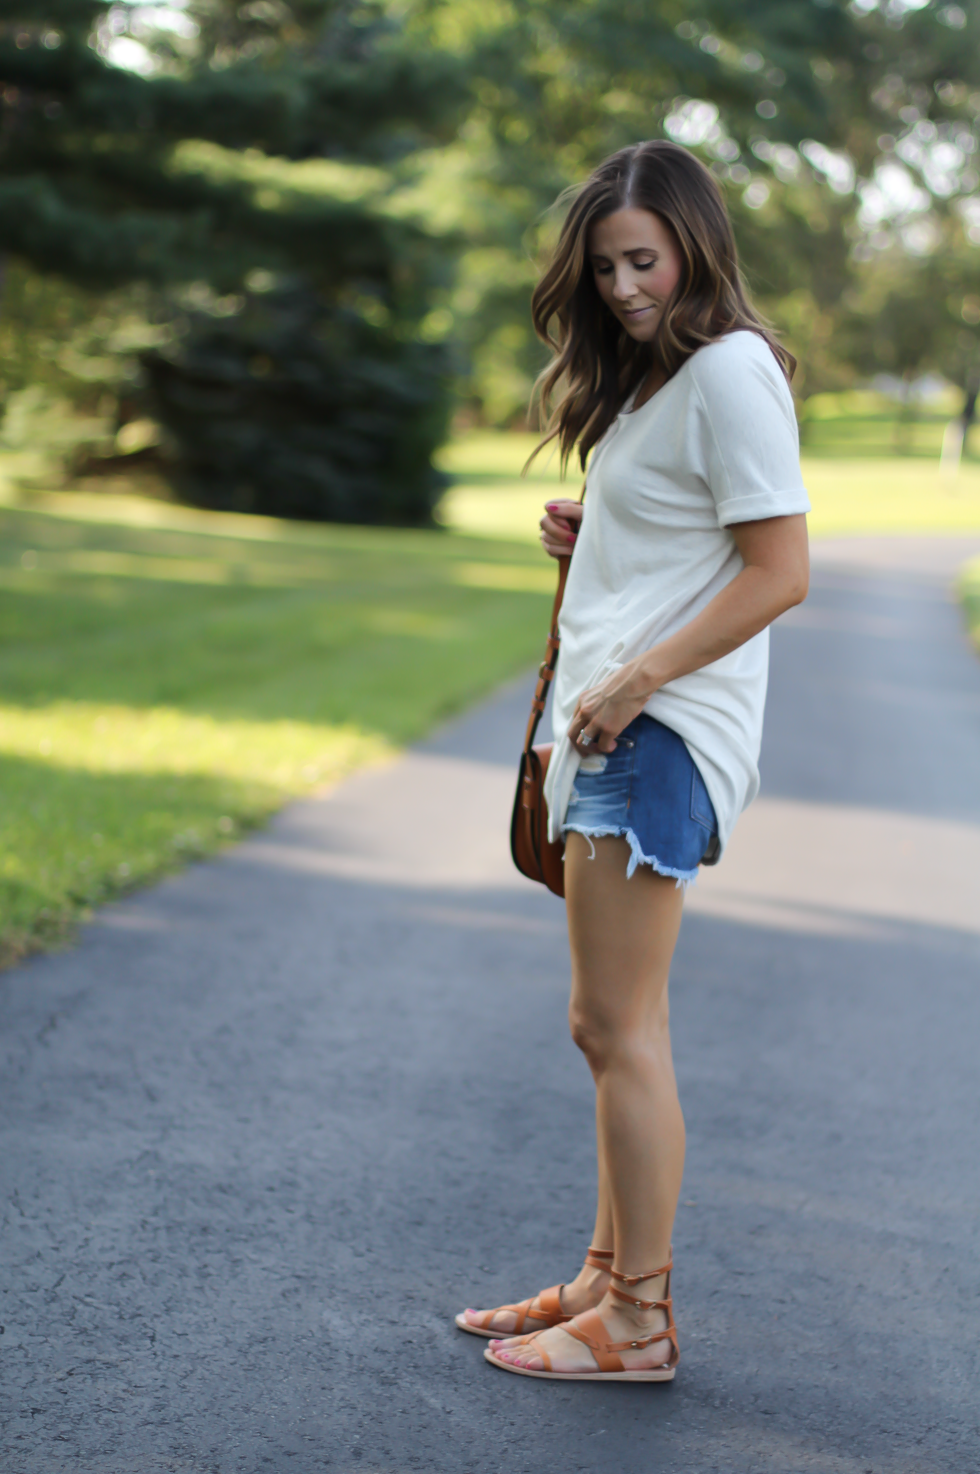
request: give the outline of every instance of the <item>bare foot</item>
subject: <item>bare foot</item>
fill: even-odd
[[[520,1343],[528,1333],[535,1334],[547,1327],[548,1322],[536,1317],[533,1312],[540,1307],[535,1295],[524,1323],[524,1332],[520,1335],[514,1335],[519,1313],[511,1306],[485,1311],[468,1309],[463,1312],[464,1318],[477,1328],[499,1332],[501,1339],[500,1344]],[[609,1276],[606,1271],[585,1264],[575,1279],[562,1286],[560,1293],[561,1308],[567,1315],[572,1316],[599,1305],[609,1283]]]
[[[560,1325],[542,1330],[529,1338],[491,1339],[489,1348],[499,1359],[530,1370],[546,1370],[545,1363],[537,1349],[544,1348],[554,1372],[596,1372],[597,1364],[588,1347],[571,1336]],[[664,1309],[640,1310],[605,1293],[597,1308],[607,1332],[607,1340],[612,1344],[643,1339],[669,1325]],[[672,1344],[669,1338],[662,1338],[636,1349],[628,1348],[618,1353],[626,1370],[635,1371],[661,1367],[670,1359]],[[661,1298],[666,1286],[666,1275],[644,1281],[642,1293],[648,1299]]]

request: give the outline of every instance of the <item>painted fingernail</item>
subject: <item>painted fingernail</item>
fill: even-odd
[[[567,541],[570,543],[574,543],[576,539],[576,535],[572,534],[567,536]]]
[[[555,510],[558,504],[555,502],[549,502],[545,504],[546,510],[551,511]]]

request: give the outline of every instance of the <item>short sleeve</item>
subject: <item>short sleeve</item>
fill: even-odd
[[[810,505],[799,464],[799,437],[791,392],[777,360],[763,338],[746,329],[715,341],[697,352],[691,362],[704,422],[705,475],[715,501],[720,526],[810,511]]]

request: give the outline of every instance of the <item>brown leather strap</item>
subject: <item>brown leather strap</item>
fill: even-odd
[[[570,555],[558,557],[559,575],[544,658],[538,670],[538,678],[531,704],[531,710],[525,737],[524,752],[529,753],[533,745],[539,723],[545,708],[548,685],[554,677],[560,643],[560,636],[558,624],[570,563]],[[579,502],[584,501],[585,489],[584,482]]]
[[[644,1280],[657,1277],[664,1274],[668,1274],[673,1268],[672,1258],[666,1265],[656,1270],[636,1275],[626,1275],[613,1268],[609,1271],[613,1279],[627,1285],[637,1284]]]
[[[548,685],[553,678],[560,644],[558,621],[570,564],[570,557],[559,557],[559,578],[552,613],[549,634],[545,649],[545,657],[538,669],[538,677],[531,705],[531,710],[525,737],[524,752],[528,753],[533,745],[539,723],[545,708]]]
[[[589,1310],[579,1315],[562,1328],[564,1332],[587,1346],[601,1372],[615,1372],[624,1370],[624,1365],[618,1353],[625,1350],[642,1349],[661,1340],[669,1340],[671,1345],[670,1355],[664,1366],[675,1366],[679,1358],[676,1327],[668,1310],[668,1326],[632,1340],[615,1343],[608,1341],[608,1331],[597,1310]],[[536,1350],[541,1350],[536,1342]]]
[[[541,1291],[536,1298],[538,1302],[539,1310],[530,1312],[533,1319],[545,1319],[554,1324],[558,1324],[570,1318],[561,1305],[561,1291],[565,1285],[557,1285]]]
[[[494,1316],[507,1312],[514,1313],[516,1317],[516,1325],[511,1331],[497,1330],[499,1339],[521,1336],[527,1321],[544,1321],[549,1325],[559,1325],[572,1318],[563,1310],[560,1297],[564,1285],[555,1285],[519,1303],[503,1305],[484,1313],[480,1328],[484,1330],[495,1330],[491,1323]],[[526,1339],[530,1339],[542,1329],[542,1325],[537,1325]],[[536,1300],[539,1309],[531,1309]]]
[[[485,1312],[479,1324],[482,1330],[495,1330],[491,1323],[495,1315],[511,1311],[517,1318],[517,1324],[512,1332],[499,1331],[501,1337],[518,1334],[522,1329],[524,1324],[528,1317],[528,1312],[534,1297],[530,1297],[526,1300],[518,1303],[503,1305]]]
[[[629,1292],[617,1289],[615,1285],[610,1285],[610,1294],[626,1303],[643,1310],[658,1308],[668,1311],[668,1319],[671,1319],[670,1275],[672,1261],[663,1268],[648,1274],[633,1276],[625,1275],[614,1269],[609,1271],[612,1278],[628,1286],[632,1286],[648,1279],[652,1279],[663,1275],[667,1276],[664,1299],[644,1300],[636,1296],[634,1292]]]
[[[665,1329],[652,1333],[647,1337],[625,1343],[609,1343],[609,1351],[639,1348],[651,1344],[661,1339],[670,1339],[671,1351],[667,1366],[675,1366],[680,1357],[676,1326],[674,1322],[670,1289],[670,1276],[673,1265],[671,1260],[667,1265],[655,1271],[639,1275],[626,1275],[614,1269],[609,1271],[612,1278],[629,1287],[646,1280],[667,1275],[664,1298],[648,1301],[618,1289],[613,1285],[609,1286],[611,1294],[622,1301],[644,1311],[659,1309],[665,1312],[668,1324]]]
[[[641,1349],[662,1340],[669,1340],[671,1344],[671,1353],[668,1361],[664,1365],[672,1365],[680,1358],[676,1340],[676,1327],[671,1319],[666,1328],[655,1331],[644,1337],[618,1343],[605,1343],[604,1349],[608,1352],[612,1353],[630,1349]],[[562,1328],[570,1331],[570,1326]]]
[[[611,1265],[604,1261],[611,1261],[614,1256],[614,1251],[604,1251],[590,1247],[585,1257],[584,1263],[589,1266],[609,1273]]]
[[[600,1371],[609,1372],[625,1370],[623,1363],[608,1340],[608,1331],[597,1311],[593,1309],[582,1313],[562,1329],[589,1349]]]
[[[614,1286],[609,1286],[609,1293],[625,1303],[640,1309],[647,1310],[654,1308],[667,1308],[671,1303],[670,1298],[659,1300],[652,1300],[648,1301],[637,1298],[632,1294],[619,1290]]]

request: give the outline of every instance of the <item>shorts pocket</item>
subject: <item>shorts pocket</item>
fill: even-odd
[[[717,833],[717,821],[713,807],[702,777],[696,765],[692,763],[692,783],[690,813],[691,819],[705,827],[711,835]]]

